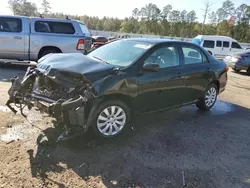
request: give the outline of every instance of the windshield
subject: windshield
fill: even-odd
[[[83,33],[84,34],[90,36],[91,34],[89,30],[88,29],[85,24],[81,23],[79,23],[81,29]]]
[[[96,49],[88,54],[87,56],[93,58],[98,59],[96,58],[101,59],[109,64],[116,65],[124,67],[129,65],[136,61],[145,51],[149,49],[152,45],[148,43],[141,42],[129,40],[118,40],[113,42],[112,42]]]

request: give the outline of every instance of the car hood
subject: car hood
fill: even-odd
[[[59,72],[62,73],[68,73],[78,75],[83,75],[83,77],[88,79],[88,80],[93,82],[93,81],[109,74],[110,74],[116,70],[116,67],[112,65],[103,63],[101,61],[90,58],[80,53],[71,53],[69,54],[63,53],[59,54],[49,54],[45,56],[39,60],[37,65],[37,69],[42,72],[48,76],[55,76],[55,74]]]

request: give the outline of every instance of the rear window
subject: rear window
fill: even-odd
[[[75,32],[75,30],[72,23],[64,22],[60,22],[42,21],[36,21],[35,24],[35,30],[36,32],[49,33],[66,34],[74,34]]]
[[[79,25],[81,29],[83,34],[90,36],[91,34],[86,25],[82,23],[79,23]]]
[[[1,18],[0,19],[0,32],[18,32],[16,33],[22,32],[22,20],[18,18],[11,18],[3,17]]]
[[[204,40],[204,42],[203,47],[208,48],[214,48],[214,46],[215,42],[210,40]]]

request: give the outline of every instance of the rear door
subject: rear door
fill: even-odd
[[[222,53],[221,51],[222,58],[229,54],[230,52],[230,44],[231,46],[230,41],[226,41],[224,40],[222,44],[223,45],[222,48]]]
[[[210,68],[210,64],[206,56],[199,47],[189,44],[182,44],[181,49],[182,49],[183,65],[185,72],[184,77],[185,75],[185,93],[183,93],[183,97],[186,103],[192,102],[198,99],[204,92],[213,76],[212,70]]]
[[[216,40],[215,46],[214,53],[213,52],[214,57],[219,58],[224,56],[220,55],[222,54],[222,41],[220,40]]]
[[[13,17],[0,17],[0,58],[5,59],[19,59],[23,60],[25,55],[24,49],[25,45],[25,41],[24,26],[23,21],[21,18]]]

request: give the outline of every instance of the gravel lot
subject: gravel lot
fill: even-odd
[[[206,187],[237,188],[250,187],[250,152],[249,148],[250,142],[250,84],[250,77],[243,73],[239,74],[230,71],[228,85],[225,92],[221,96],[212,110],[204,113],[197,110],[195,106],[189,106],[160,113],[140,117],[126,132],[119,137],[111,141],[95,139],[92,133],[62,144],[55,144],[56,131],[50,118],[44,117],[33,111],[29,113],[28,120],[44,131],[34,127],[18,115],[14,116],[3,107],[6,97],[6,93],[9,86],[8,79],[12,76],[18,74],[23,75],[24,69],[0,68],[0,105],[2,105],[0,113],[0,187],[102,187],[183,187],[183,178],[187,187],[194,188]]]

